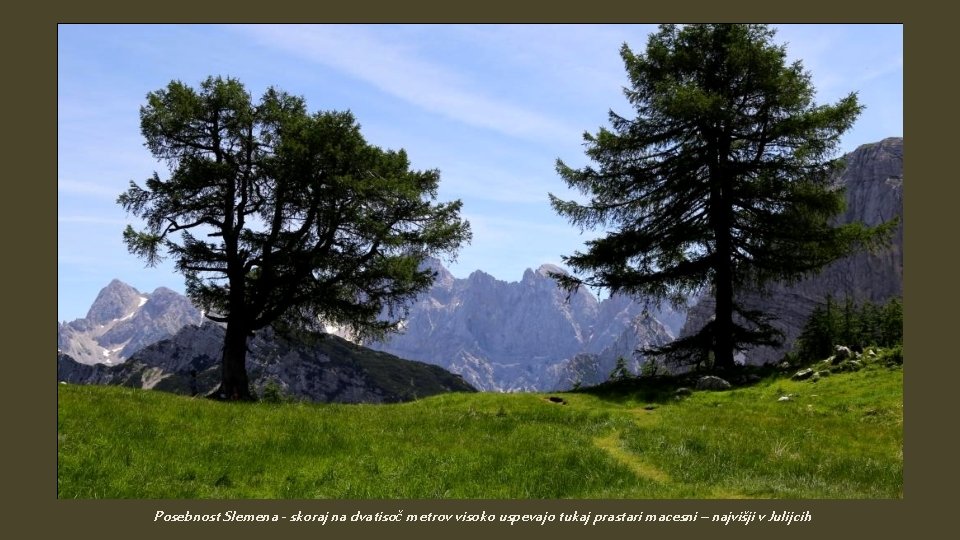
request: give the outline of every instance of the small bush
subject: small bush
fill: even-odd
[[[266,403],[271,403],[276,404],[289,402],[291,399],[284,390],[280,383],[274,379],[270,379],[263,387],[260,393],[260,401]]]
[[[879,358],[888,365],[903,365],[903,357],[902,344],[899,344],[891,348],[882,351]]]

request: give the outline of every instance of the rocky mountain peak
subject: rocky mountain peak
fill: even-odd
[[[664,345],[672,340],[673,336],[667,327],[648,313],[641,313],[630,318],[622,329],[613,339],[604,341],[606,345],[598,352],[580,352],[567,360],[554,366],[551,370],[556,376],[555,388],[565,390],[578,385],[592,386],[606,381],[620,359],[624,358],[628,370],[635,374],[640,373],[644,365],[648,360],[640,351]]]
[[[435,273],[434,286],[438,286],[448,288],[453,284],[455,278],[443,264],[439,259],[432,257],[426,257],[422,263],[420,268],[432,270]]]
[[[111,321],[125,317],[137,309],[145,301],[145,297],[136,289],[117,279],[113,279],[105,288],[101,290],[85,317],[90,322],[96,324],[105,324]]]
[[[555,273],[560,274],[569,274],[557,265],[547,263],[539,266],[536,270],[528,268],[524,273],[521,283],[548,291],[554,291],[560,294],[565,294],[564,290],[560,289],[556,281],[551,274]]]
[[[177,295],[175,296],[183,296],[178,293],[166,287],[160,286],[155,289],[151,295],[151,299],[153,299],[160,297]]]
[[[150,294],[145,294],[115,278],[98,295],[85,318],[58,325],[58,348],[83,364],[116,364],[124,362],[130,355],[148,345],[171,336],[188,324],[200,324],[202,320],[201,314],[186,297],[168,288],[160,287]]]
[[[149,316],[155,318],[169,312],[173,312],[176,316],[191,316],[197,312],[196,308],[192,304],[188,298],[166,287],[160,287],[148,296],[148,300],[142,306],[142,311],[135,316]],[[199,317],[194,323],[200,324]],[[179,327],[171,330],[175,333]]]
[[[538,281],[536,282],[547,281],[553,282],[554,280],[550,274],[553,273],[567,274],[567,272],[558,266],[553,264],[545,263],[535,269],[529,268],[525,270],[521,282]]]
[[[481,270],[475,270],[468,276],[467,280],[471,282],[492,284],[497,281],[495,277]]]
[[[546,263],[538,267],[536,271],[538,275],[546,277],[550,277],[550,274],[557,274],[570,275],[567,271],[557,265]]]

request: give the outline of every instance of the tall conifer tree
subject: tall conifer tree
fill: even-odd
[[[303,99],[272,88],[256,103],[238,80],[210,77],[197,90],[178,81],[150,94],[140,112],[142,134],[151,153],[170,167],[169,179],[155,173],[141,186],[133,182],[117,201],[129,212],[144,219],[147,227],[139,231],[128,225],[123,235],[129,250],[155,265],[164,255],[174,258],[177,269],[185,275],[188,295],[214,321],[226,323],[221,385],[215,394],[227,399],[252,399],[245,364],[248,337],[263,327],[316,328],[321,321],[351,328],[355,335],[377,337],[396,328],[410,300],[430,286],[435,274],[421,265],[426,256],[454,252],[471,237],[468,224],[459,218],[460,201],[436,202],[439,174],[437,170],[413,171],[405,152],[383,150],[366,142],[351,112],[308,113]]]
[[[705,24],[684,26],[664,25],[650,36],[645,54],[635,54],[625,43],[620,51],[631,84],[624,92],[636,115],[632,119],[609,112],[610,127],[584,134],[586,153],[595,165],[574,169],[557,160],[557,171],[567,184],[587,197],[587,202],[563,200],[551,194],[553,208],[580,229],[604,229],[607,235],[587,243],[587,250],[563,258],[578,276],[556,276],[568,289],[584,285],[679,303],[706,285],[715,299],[715,316],[700,332],[655,351],[698,363],[712,356],[715,368],[732,368],[736,351],[756,344],[775,344],[781,339],[765,314],[745,309],[736,302],[738,290],[759,289],[771,280],[790,281],[803,278],[860,246],[880,240],[889,227],[870,229],[861,224],[835,226],[830,222],[844,207],[844,193],[830,184],[841,164],[833,159],[840,136],[851,127],[862,108],[853,92],[832,105],[815,105],[812,81],[800,62],[787,63],[785,47],[773,42],[774,30],[762,24]]]

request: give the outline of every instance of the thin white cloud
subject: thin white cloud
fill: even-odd
[[[117,218],[111,218],[96,216],[87,216],[76,215],[72,216],[58,216],[58,223],[69,224],[84,224],[122,226],[129,223],[131,221]]]
[[[542,238],[547,243],[556,242],[559,238],[563,241],[572,240],[576,243],[583,240],[597,237],[600,233],[591,231],[581,234],[578,228],[562,223],[562,218],[557,217],[548,221],[534,221],[511,218],[496,215],[467,213],[463,216],[469,221],[476,238],[480,238],[485,242],[497,241],[524,244],[532,237]]]
[[[466,167],[462,167],[442,175],[443,181],[443,189],[448,190],[454,197],[472,200],[483,200],[501,203],[522,204],[548,204],[548,191],[558,189],[557,181],[551,184],[533,175],[524,176],[496,169],[482,170],[472,170]]]
[[[605,107],[619,106],[619,102],[606,102],[610,94],[621,99],[621,89],[628,81],[619,52],[620,45],[626,43],[635,51],[642,51],[648,33],[657,29],[654,25],[537,24],[533,25],[472,25],[459,27],[459,35],[496,55],[499,61],[534,74],[540,80],[563,87],[551,90],[593,101],[599,96]]]
[[[115,200],[120,193],[116,188],[97,183],[82,181],[63,179],[58,179],[57,183],[58,193],[64,193],[82,195],[112,200]]]
[[[805,69],[813,74],[813,82],[819,96],[825,101],[831,101],[853,91],[863,91],[865,86],[880,78],[903,70],[902,39],[896,39],[893,25],[779,25],[775,42],[786,43],[789,61],[801,60]]]
[[[314,26],[289,26],[256,25],[243,27],[244,31],[264,45],[281,49],[349,74],[374,86],[380,90],[424,109],[473,126],[494,130],[509,136],[532,139],[576,136],[582,130],[557,120],[513,104],[491,98],[470,88],[470,81],[450,69],[421,59],[413,48],[381,39],[361,27],[328,25]]]
[[[894,74],[899,72],[902,79],[903,63],[903,56],[901,52],[888,62],[871,68],[859,77],[859,82],[868,82],[885,76],[890,74]]]

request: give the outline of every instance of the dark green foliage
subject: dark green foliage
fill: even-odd
[[[829,295],[822,306],[817,306],[810,316],[797,342],[796,357],[802,362],[822,360],[833,354],[836,346],[843,345],[854,351],[861,351],[869,346],[892,347],[902,344],[903,334],[903,324],[902,301],[896,297],[881,307],[869,302],[865,302],[858,306],[851,298],[847,298],[841,308]]]
[[[828,295],[825,305],[815,307],[798,340],[797,355],[799,360],[804,361],[811,359],[822,359],[831,355],[839,334],[837,313],[832,298]]]
[[[761,289],[766,282],[799,280],[859,247],[881,242],[893,224],[871,230],[859,223],[835,227],[830,221],[844,209],[844,194],[829,183],[842,164],[832,160],[841,134],[850,128],[862,108],[852,93],[833,105],[814,104],[815,91],[800,62],[787,64],[785,47],[773,43],[774,30],[763,25],[715,24],[679,26],[666,24],[650,37],[645,54],[635,54],[626,44],[620,49],[631,85],[624,91],[636,117],[630,119],[610,111],[610,127],[584,136],[587,154],[594,164],[576,170],[558,160],[557,171],[567,184],[590,199],[585,203],[550,196],[554,210],[582,229],[604,228],[609,233],[587,243],[587,250],[563,258],[581,277],[556,275],[562,284],[571,289],[584,285],[681,303],[691,294],[707,286],[716,300],[715,318],[700,332],[655,351],[678,360],[703,363],[711,355],[716,368],[731,369],[735,351],[752,345],[777,343],[782,340],[765,314],[744,309],[735,302],[737,290]]]
[[[609,380],[614,381],[618,381],[627,379],[633,376],[626,364],[625,358],[619,357],[616,362],[615,367],[610,374]]]
[[[890,301],[882,310],[879,315],[880,319],[876,326],[879,327],[878,334],[877,344],[891,346],[897,344],[902,344],[903,338],[903,307],[901,299],[895,298]]]
[[[896,365],[903,365],[903,353],[902,344],[897,344],[897,345],[888,349],[884,350],[880,357],[886,364],[891,366]]]
[[[436,203],[439,171],[413,171],[404,151],[383,150],[366,142],[351,112],[307,112],[304,100],[271,87],[256,104],[238,80],[210,77],[195,89],[176,81],[149,95],[140,112],[142,133],[153,156],[169,165],[170,177],[164,180],[155,172],[142,187],[133,182],[117,201],[129,212],[145,220],[146,229],[138,231],[128,225],[123,236],[129,250],[154,265],[168,254],[185,276],[188,296],[213,320],[227,323],[223,360],[223,379],[220,394],[225,398],[251,399],[244,364],[247,337],[265,326],[312,327],[324,322],[348,328],[359,337],[377,337],[395,329],[405,312],[407,302],[432,284],[434,273],[420,266],[427,255],[454,254],[470,237],[468,224],[459,219],[460,202]]]
[[[643,377],[652,377],[657,376],[660,371],[660,367],[657,362],[656,358],[650,357],[651,358],[646,358],[644,363],[641,367],[640,375]]]

